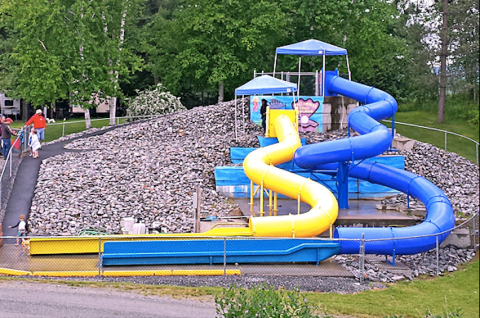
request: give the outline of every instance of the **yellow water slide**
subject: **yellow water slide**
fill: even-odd
[[[280,115],[272,123],[279,143],[258,149],[249,154],[245,159],[243,165],[246,175],[255,183],[259,185],[263,183],[263,187],[297,200],[310,204],[311,210],[305,213],[266,217],[252,217],[249,221],[249,228],[253,236],[272,237],[312,237],[320,234],[330,229],[338,216],[338,205],[335,197],[327,188],[318,183],[274,166],[292,160],[296,149],[302,145],[293,121],[287,115]]]

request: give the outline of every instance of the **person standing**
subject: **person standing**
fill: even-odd
[[[38,149],[40,149],[40,143],[38,139],[37,132],[35,129],[32,129],[31,134],[31,138],[29,142],[29,146],[31,147],[32,157],[33,159],[38,158]]]
[[[46,120],[45,119],[42,114],[42,110],[38,109],[37,108],[35,115],[34,115],[29,119],[25,125],[26,126],[33,124],[34,128],[37,132],[37,134],[39,142],[43,141],[45,137]]]
[[[262,126],[265,134],[266,130],[266,121],[267,105],[267,101],[266,99],[262,99],[261,103],[261,107],[260,111],[262,119]]]
[[[17,136],[13,131],[10,126],[10,122],[14,122],[9,118],[2,117],[1,122],[2,123],[1,136],[3,147],[3,158],[6,160],[11,147],[11,137],[12,135]]]

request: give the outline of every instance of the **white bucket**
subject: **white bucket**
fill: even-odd
[[[133,226],[133,233],[131,234],[145,234],[146,232],[145,224],[143,223],[135,223]]]
[[[133,232],[133,228],[135,221],[133,217],[126,217],[128,218],[123,218],[124,228],[126,230],[130,232],[130,233]]]

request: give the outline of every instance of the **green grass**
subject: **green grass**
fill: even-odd
[[[440,317],[446,317],[445,312],[451,310],[461,309],[462,317],[467,318],[479,317],[479,263],[478,259],[464,266],[452,274],[433,278],[428,277],[419,278],[414,281],[402,282],[395,284],[390,284],[386,289],[366,291],[354,294],[320,293],[309,292],[305,294],[309,304],[316,305],[322,315],[341,317],[385,318],[383,317],[423,318],[427,312]],[[162,296],[169,295],[175,298],[189,298],[201,300],[213,300],[213,297],[222,295],[222,288],[214,287],[187,287],[146,285],[131,283],[66,281],[0,277],[0,281],[5,280],[19,280],[58,284],[64,284],[75,287],[110,288],[152,296]]]
[[[410,111],[408,112],[400,112],[395,115],[395,121],[440,129],[456,133],[473,139],[479,142],[479,131],[478,126],[474,126],[461,119],[446,119],[445,123],[438,124],[436,114],[423,111]],[[397,133],[416,140],[432,144],[442,149],[445,149],[445,133],[436,131],[396,124],[395,127]],[[449,134],[447,137],[447,151],[454,152],[476,163],[476,146],[473,142],[463,138]],[[391,127],[390,123],[384,123],[389,127]]]
[[[84,131],[86,129],[85,120],[83,119],[70,119],[65,121],[60,121],[60,120],[56,123],[47,124],[47,127],[45,131],[45,142],[53,141],[67,135],[76,133]],[[105,126],[109,126],[109,118],[96,119],[92,118],[92,128],[100,128]],[[24,121],[17,121],[13,123],[12,122],[11,127],[16,129],[20,128],[24,125]],[[124,123],[126,119],[120,119],[120,124]]]
[[[433,279],[417,280],[409,282],[403,282],[392,285],[387,290],[372,290],[350,295],[344,295],[332,293],[319,294],[309,293],[306,299],[313,304],[319,304],[323,310],[331,314],[338,314],[351,315],[357,317],[390,317],[394,315],[406,317],[425,317],[428,308],[432,314],[440,314],[451,309],[462,309],[463,317],[468,318],[479,317],[479,263],[478,259],[474,262],[469,264],[457,272]]]

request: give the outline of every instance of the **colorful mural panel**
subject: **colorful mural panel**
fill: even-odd
[[[303,132],[309,131],[312,132],[323,132],[323,106],[324,96],[300,96],[297,102],[297,97],[287,96],[253,96],[250,100],[250,108],[251,120],[256,124],[261,126],[261,117],[260,112],[261,100],[265,98],[270,109],[294,109],[298,108],[299,112],[299,130]]]

